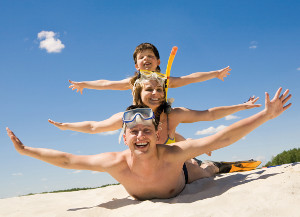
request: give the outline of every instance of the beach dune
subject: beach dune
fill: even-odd
[[[174,217],[179,216],[243,216],[286,216],[293,217],[300,216],[300,163],[294,163],[268,168],[255,170],[251,171],[219,175],[213,178],[207,178],[199,180],[187,185],[181,194],[174,198],[168,199],[159,199],[143,201],[138,201],[129,196],[125,189],[120,185],[110,186],[103,188],[82,191],[58,193],[41,194],[3,199],[0,199],[0,217],[70,217],[118,216],[170,216]]]

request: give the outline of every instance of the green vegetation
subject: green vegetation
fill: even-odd
[[[266,167],[270,166],[274,166],[279,165],[291,163],[300,162],[300,148],[296,148],[286,151],[284,151],[276,156],[274,157],[272,157],[271,161],[270,161],[265,165]]]
[[[115,184],[109,184],[103,185],[99,187],[89,188],[75,188],[63,190],[59,190],[50,192],[46,192],[38,193],[36,194],[41,194],[54,193],[69,192],[78,191],[85,190],[89,190],[94,189],[107,187],[108,186],[119,185],[119,183]],[[33,193],[29,193],[31,194],[23,195],[24,196],[36,195]]]

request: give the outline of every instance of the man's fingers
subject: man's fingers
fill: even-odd
[[[289,108],[292,104],[293,103],[289,103],[289,104],[283,107],[283,111],[284,111]]]
[[[283,101],[285,99],[289,92],[289,89],[288,89],[278,98]]]
[[[282,90],[282,87],[280,87],[277,91],[273,99],[278,99]]]
[[[293,96],[290,94],[285,98],[284,98],[283,102],[282,100],[283,105]]]
[[[268,104],[270,101],[269,93],[265,92],[265,104]]]

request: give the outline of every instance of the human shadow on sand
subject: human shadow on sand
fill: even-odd
[[[98,205],[89,207],[73,208],[66,210],[69,211],[77,211],[81,210],[90,209],[98,207],[102,207],[108,209],[115,209],[127,206],[128,205],[133,205],[141,203],[143,201],[139,201],[134,199],[129,196],[128,197],[120,199],[113,198],[112,200],[105,203],[102,203]]]
[[[167,199],[156,199],[150,200],[155,203],[160,202],[172,204],[175,203],[190,203],[201,200],[214,197],[221,195],[230,189],[235,187],[241,185],[258,180],[265,179],[282,173],[284,172],[277,172],[265,174],[266,170],[253,170],[255,171],[245,173],[225,174],[221,174],[214,177],[206,178],[198,180],[190,184],[186,185],[185,189],[177,196],[173,198]],[[67,211],[74,211],[93,208],[100,207],[108,209],[117,209],[126,206],[130,205],[134,205],[144,202],[142,201],[135,200],[129,196],[124,198],[118,199],[114,199],[110,201],[91,207],[73,208]]]
[[[228,191],[228,190],[237,186],[246,184],[251,182],[268,178],[282,173],[284,172],[277,172],[265,174],[266,170],[256,170],[247,174],[243,173],[229,174],[231,175],[225,174],[221,174],[215,177],[206,178],[195,181],[191,185],[187,185],[181,194],[176,197],[166,200],[158,199],[152,200],[153,202],[176,203],[191,203],[197,201],[215,197],[219,196]]]

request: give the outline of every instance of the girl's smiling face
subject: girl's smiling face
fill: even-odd
[[[141,99],[143,103],[154,111],[160,106],[165,99],[165,95],[163,87],[156,81],[154,80],[151,80],[143,82],[143,87],[141,93]]]

